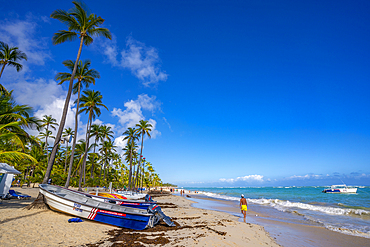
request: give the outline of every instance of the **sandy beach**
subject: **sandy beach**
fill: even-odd
[[[31,200],[21,200],[17,199],[5,200],[0,205],[0,246],[287,246],[321,246],[325,247],[334,246],[370,246],[370,239],[342,234],[320,227],[282,222],[267,215],[263,215],[251,205],[248,209],[247,223],[243,223],[236,203],[199,196],[195,194],[190,194],[191,198],[184,196],[174,195],[154,197],[166,215],[171,216],[177,227],[169,227],[163,222],[155,227],[141,231],[136,231],[98,223],[83,219],[82,223],[68,223],[68,219],[73,218],[73,216],[49,210],[25,210],[24,207],[31,203],[38,195],[38,188],[13,188],[18,192],[32,196]]]
[[[33,196],[30,200],[20,200],[16,199],[4,200],[0,207],[0,246],[113,246],[158,246],[274,246],[279,246],[260,225],[240,222],[238,217],[221,212],[196,208],[191,206],[194,202],[182,197],[173,195],[154,198],[162,208],[165,213],[175,221],[176,227],[171,228],[161,224],[153,228],[142,231],[135,231],[98,223],[86,220],[80,223],[67,223],[72,216],[49,210],[24,210],[23,208],[34,200],[38,193],[38,188],[15,188],[15,191]]]
[[[370,239],[367,238],[349,235],[329,230],[321,226],[314,226],[307,224],[298,223],[294,224],[282,221],[267,214],[262,213],[258,205],[249,204],[247,215],[247,221],[251,222],[264,227],[264,228],[277,243],[286,247],[314,247],[318,246],[323,247],[329,247],[333,246],[342,247],[354,246],[355,247],[370,246]],[[187,192],[187,194],[191,196],[191,200],[198,202],[192,206],[216,210],[223,212],[227,212],[236,215],[241,215],[236,202],[216,199],[202,196],[192,193]]]

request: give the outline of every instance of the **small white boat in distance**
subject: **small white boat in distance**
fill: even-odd
[[[357,193],[357,188],[353,187],[348,187],[347,185],[343,184],[341,185],[333,185],[329,188],[324,189],[322,192],[327,193]]]

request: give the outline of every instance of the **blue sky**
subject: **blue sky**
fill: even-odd
[[[105,19],[104,27],[109,28],[113,35],[112,41],[97,37],[91,46],[83,48],[81,59],[91,59],[92,67],[100,72],[101,77],[91,89],[102,91],[103,102],[108,107],[96,121],[114,127],[117,149],[123,148],[122,133],[142,118],[153,123],[152,139],[145,140],[144,156],[150,161],[163,180],[183,186],[248,186],[289,185],[322,185],[340,182],[340,178],[349,184],[370,185],[370,118],[369,113],[370,49],[369,45],[370,31],[370,2],[365,1],[210,1],[91,1],[84,1],[92,12]],[[34,107],[36,117],[51,114],[59,121],[67,87],[55,84],[54,77],[56,73],[66,71],[62,63],[65,59],[76,59],[78,41],[53,46],[51,40],[52,34],[66,26],[48,16],[56,9],[70,9],[73,5],[68,1],[0,1],[0,40],[20,48],[29,58],[20,74],[11,68],[6,68],[0,82],[10,89],[14,89],[17,101]],[[71,102],[66,127],[72,127],[75,107]],[[84,137],[87,116],[81,116],[79,136]]]

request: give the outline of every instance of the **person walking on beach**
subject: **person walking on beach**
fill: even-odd
[[[247,203],[246,199],[245,199],[243,194],[241,195],[240,204],[240,208],[242,213],[244,217],[244,222],[246,222],[246,217],[247,207]]]

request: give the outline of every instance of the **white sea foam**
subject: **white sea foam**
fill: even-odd
[[[265,198],[257,199],[248,199],[247,197],[248,202],[259,204],[268,205],[273,207],[280,211],[284,212],[293,208],[295,208],[307,210],[316,211],[332,215],[349,215],[353,214],[358,215],[370,215],[370,211],[365,210],[361,209],[341,208],[324,206],[320,206],[303,203],[297,202],[292,202],[283,200],[275,199],[263,199]],[[239,201],[239,198],[231,196],[223,195],[216,193],[209,192],[199,191],[199,194],[202,194],[206,196],[219,199],[235,201]]]
[[[341,208],[332,207],[324,206],[320,206],[308,204],[297,202],[293,202],[276,199],[248,199],[250,202],[258,204],[267,204],[281,211],[286,211],[286,210],[291,208],[295,208],[320,212],[333,215],[348,215],[352,214],[361,215],[370,215],[370,211],[365,210],[361,209]]]
[[[343,221],[332,220],[334,215],[335,220],[340,216],[349,216],[354,215],[361,216],[363,215],[370,216],[370,211],[368,210],[351,208],[345,208],[328,206],[316,205],[298,202],[292,202],[287,200],[273,199],[264,199],[266,198],[254,199],[246,198],[249,203],[269,206],[283,212],[298,214],[302,216],[307,220],[323,225],[327,229],[345,234],[370,238],[370,228],[365,224],[354,224],[350,222],[355,222],[350,219],[351,217]],[[240,197],[210,192],[200,191],[197,193],[213,198],[232,201],[239,201]],[[340,206],[344,206],[344,204],[337,203]],[[327,215],[327,218],[322,216]],[[281,186],[276,188],[282,188]]]
[[[337,227],[330,225],[325,225],[325,229],[326,228],[330,230],[343,233],[349,235],[358,236],[368,238],[370,238],[370,231],[365,231],[365,232],[357,230],[350,229],[343,227]]]

